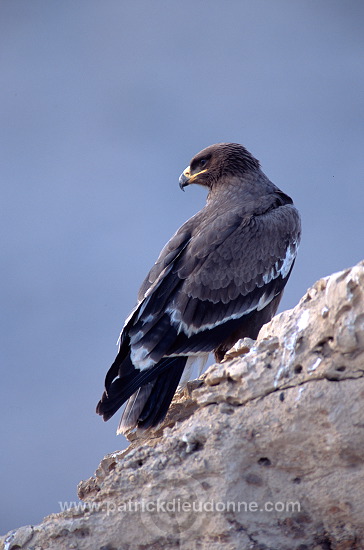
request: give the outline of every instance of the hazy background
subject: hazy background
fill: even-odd
[[[265,173],[293,198],[303,217],[303,243],[280,309],[292,307],[316,279],[357,263],[364,255],[363,200],[364,1],[360,0],[208,0],[129,0],[0,0],[0,153],[2,266],[1,271],[1,489],[0,534],[21,525],[40,522],[44,515],[60,511],[58,501],[76,501],[76,484],[92,475],[104,455],[126,446],[124,438],[115,436],[118,417],[105,424],[93,411],[103,389],[103,378],[117,350],[115,343],[125,318],[134,304],[137,289],[164,244],[177,228],[204,204],[205,192],[195,186],[181,194],[177,178],[195,152],[217,141],[238,141],[260,159]]]

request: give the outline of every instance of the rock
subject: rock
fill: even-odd
[[[94,477],[79,484],[80,506],[48,517],[38,526],[21,528],[2,538],[3,549],[55,549],[144,550],[148,549],[225,550],[351,550],[364,548],[364,516],[362,507],[364,486],[364,261],[356,266],[318,281],[292,310],[283,312],[262,328],[256,342],[245,340],[236,344],[224,363],[210,367],[206,373],[175,398],[165,422],[155,431],[130,434],[131,445],[125,451],[112,453],[103,459]]]

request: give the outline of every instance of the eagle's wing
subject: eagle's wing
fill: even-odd
[[[208,213],[204,209],[180,228],[165,247],[141,288],[139,302],[127,320],[121,335],[119,352],[106,377],[104,393],[96,409],[107,421],[126,400],[130,399],[118,429],[122,432],[136,425],[148,427],[159,422],[165,414],[190,356],[206,354],[222,345],[243,324],[248,326],[248,336],[254,323],[258,328],[271,317],[275,298],[279,296],[287,281],[293,265],[300,237],[300,223],[298,211],[290,204],[283,204],[256,215],[243,215],[240,209]]]
[[[127,326],[133,364],[141,369],[150,367],[166,355],[186,355],[213,350],[220,342],[214,341],[218,334],[221,341],[224,326],[230,330],[229,322],[238,320],[249,313],[262,310],[283,290],[294,262],[300,237],[300,224],[298,211],[290,204],[285,204],[260,215],[241,215],[238,209],[218,214],[206,224],[202,210],[200,220],[192,219],[179,230],[165,247],[142,287],[140,294],[141,301],[132,323]]]

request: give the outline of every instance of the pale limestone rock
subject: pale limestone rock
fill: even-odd
[[[318,281],[292,310],[283,312],[263,327],[256,342],[244,340],[236,344],[223,364],[210,367],[200,380],[189,383],[187,390],[176,396],[164,424],[154,432],[130,434],[131,444],[127,450],[110,454],[103,459],[94,477],[79,484],[79,493],[85,508],[48,516],[39,526],[21,528],[2,539],[4,549],[62,549],[139,550],[144,549],[217,550],[352,550],[364,548],[364,262],[356,266]]]

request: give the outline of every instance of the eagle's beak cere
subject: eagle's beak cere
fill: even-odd
[[[200,174],[207,171],[206,169],[200,171],[196,173],[191,176],[190,170],[190,166],[188,166],[182,173],[180,177],[179,178],[179,184],[180,188],[184,191],[184,187],[185,187],[193,183],[199,174]]]

